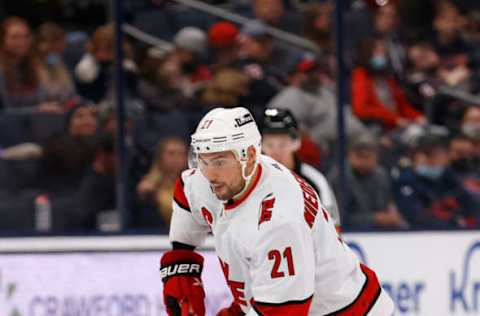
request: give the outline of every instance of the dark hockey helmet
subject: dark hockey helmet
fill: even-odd
[[[299,138],[299,133],[297,121],[289,109],[267,108],[264,113],[264,118],[262,134],[287,134],[294,139]]]

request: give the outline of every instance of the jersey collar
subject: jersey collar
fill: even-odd
[[[225,204],[224,202],[224,209],[226,210],[230,210],[239,206],[242,202],[246,200],[256,187],[257,186],[262,174],[262,167],[261,163],[258,163],[258,171],[254,179],[252,184],[249,189],[245,192],[241,198],[231,203],[226,202]]]

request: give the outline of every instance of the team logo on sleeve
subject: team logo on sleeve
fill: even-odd
[[[258,226],[264,222],[270,221],[272,216],[272,210],[274,206],[275,200],[275,196],[274,198],[273,193],[270,193],[262,200],[260,208],[260,214],[259,219]]]

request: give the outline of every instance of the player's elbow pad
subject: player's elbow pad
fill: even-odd
[[[164,287],[163,291],[165,303],[168,315],[172,316],[181,315],[182,309],[186,309],[193,310],[196,316],[205,316],[205,307],[204,302],[205,294],[201,280],[201,275],[203,268],[204,258],[199,254],[190,250],[173,250],[164,254],[160,261],[160,271]]]

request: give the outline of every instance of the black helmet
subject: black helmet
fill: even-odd
[[[290,110],[287,109],[269,108],[264,111],[264,118],[262,134],[287,134],[294,139],[298,139],[299,135],[298,125],[296,120]]]

